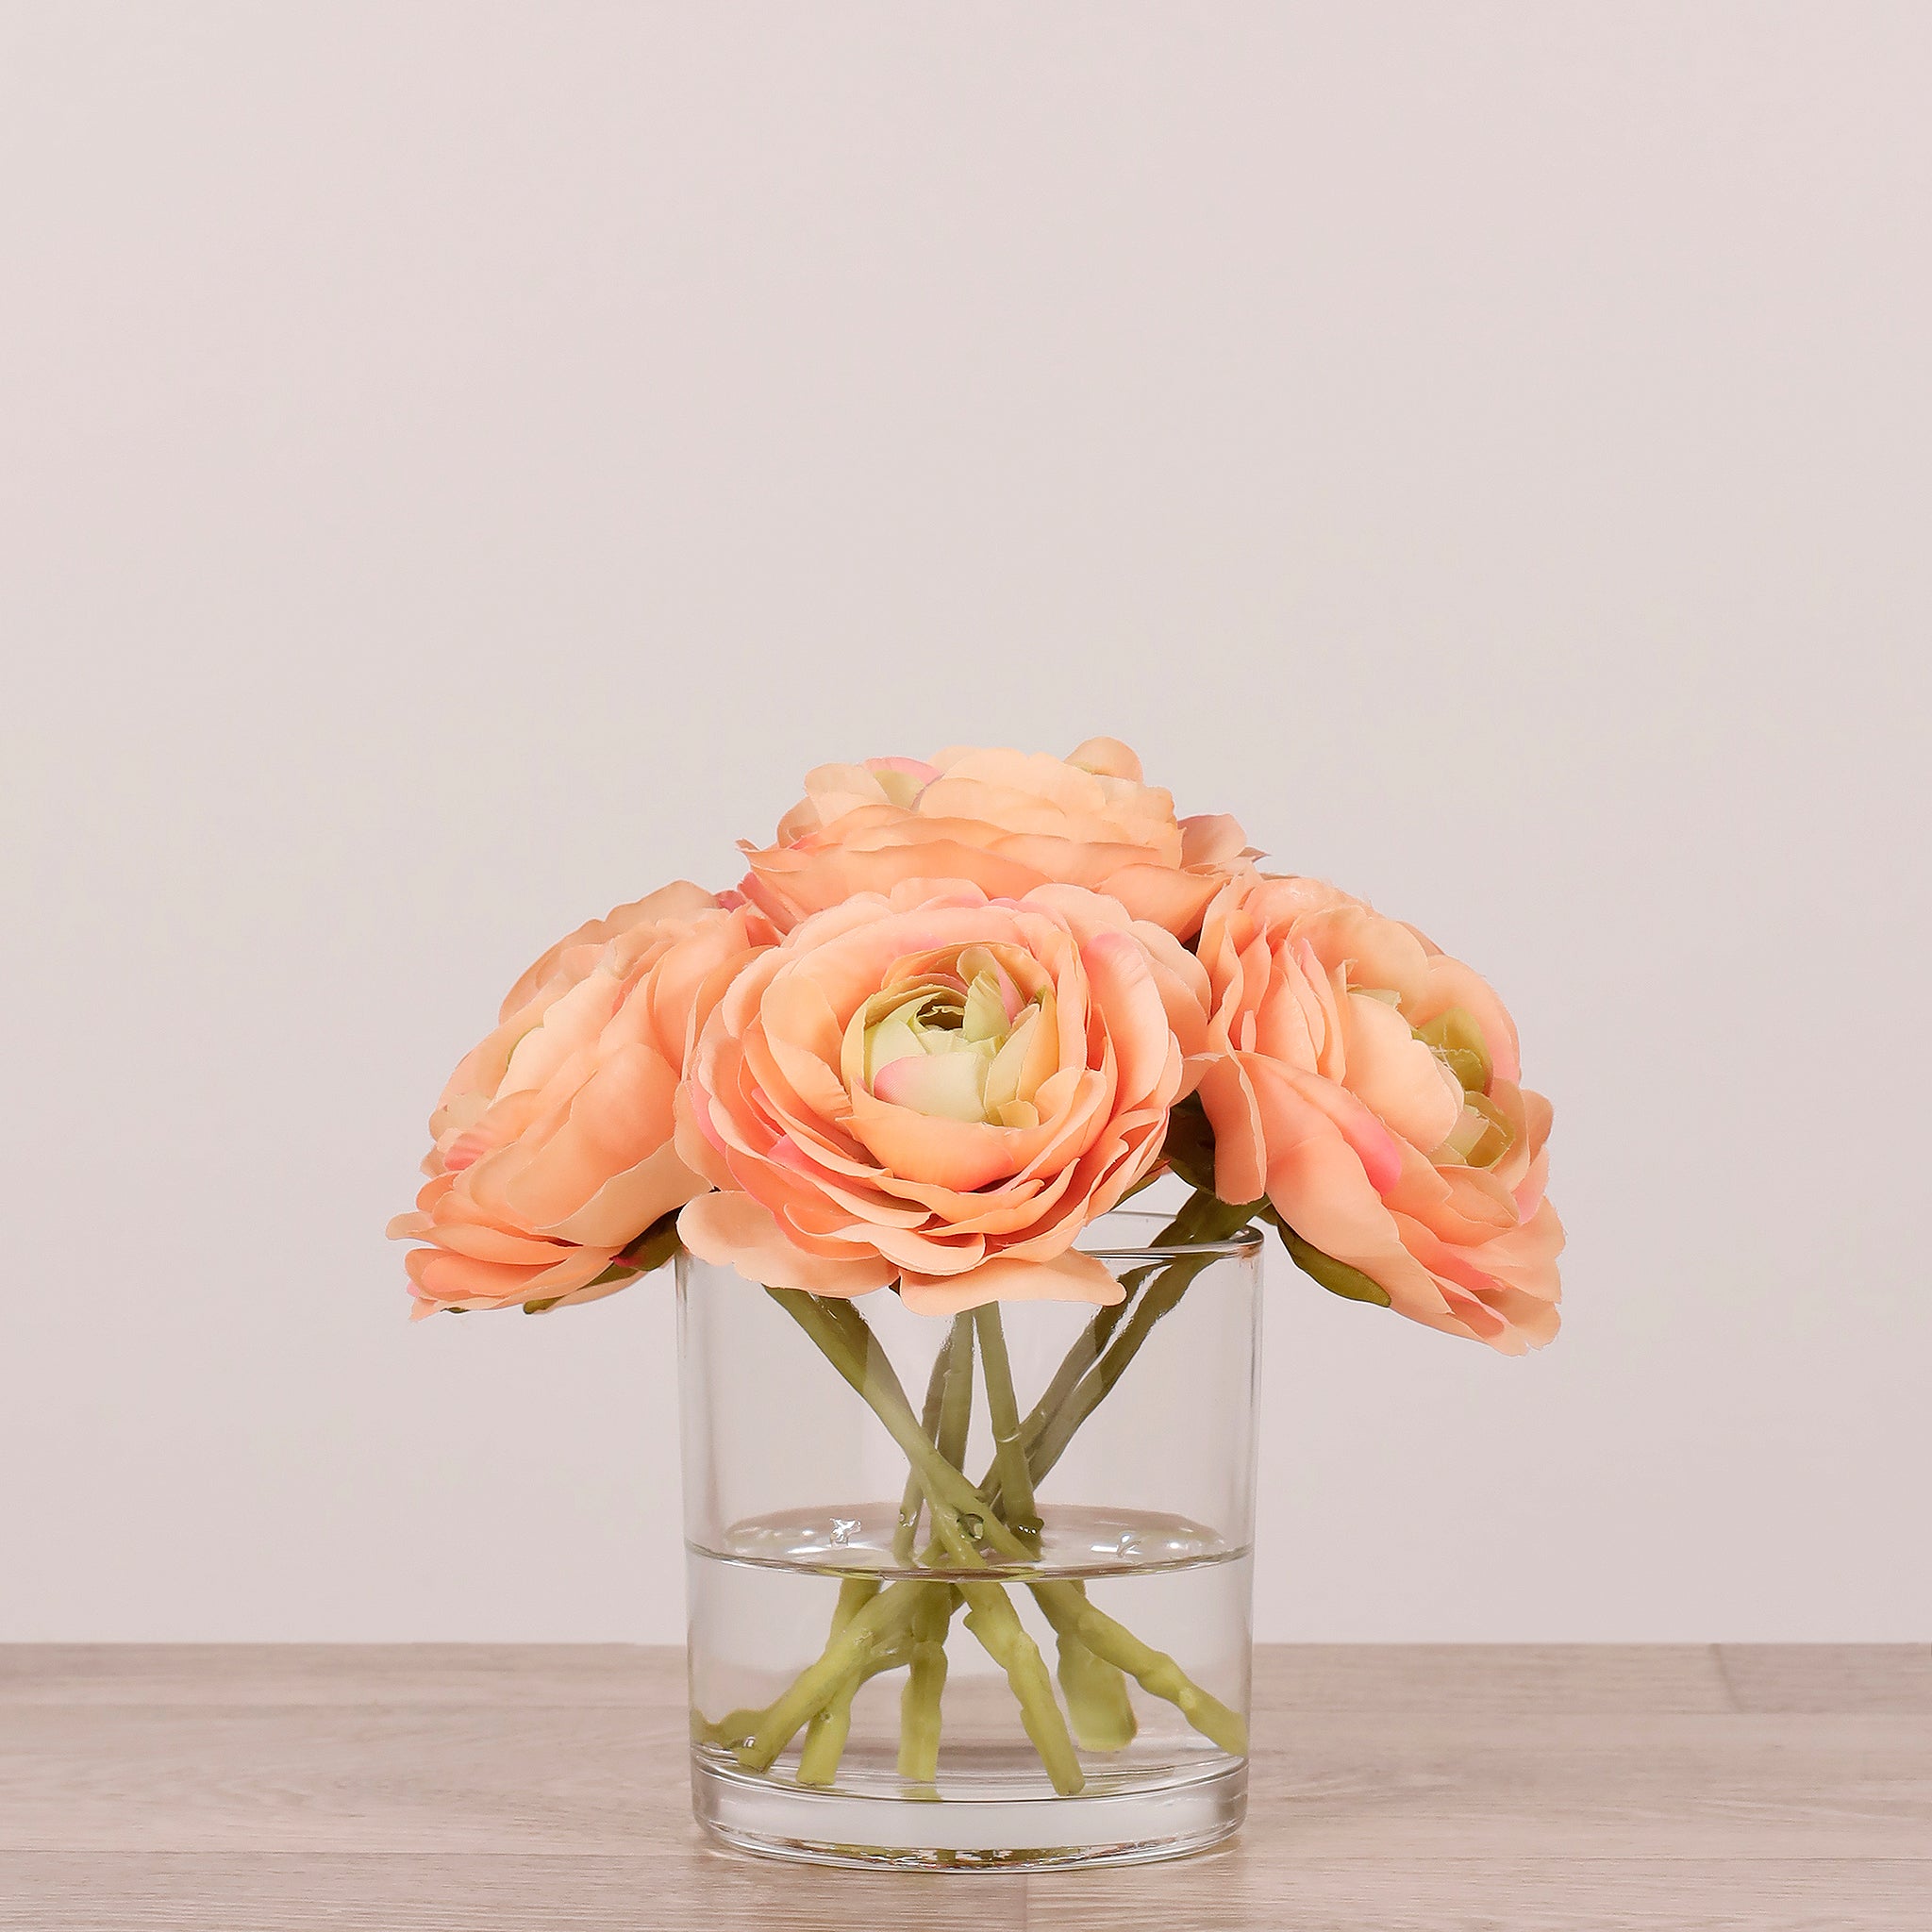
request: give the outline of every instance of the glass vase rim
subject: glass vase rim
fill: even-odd
[[[1165,1260],[1197,1256],[1248,1256],[1263,1246],[1263,1232],[1250,1223],[1227,1236],[1211,1239],[1135,1241],[1109,1239],[1090,1246],[1087,1235],[1122,1233],[1121,1224],[1143,1224],[1156,1234],[1173,1219],[1171,1215],[1149,1209],[1124,1208],[1111,1209],[1095,1220],[1074,1244],[1078,1252],[1104,1262]]]

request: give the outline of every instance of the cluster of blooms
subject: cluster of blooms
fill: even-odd
[[[613,1292],[684,1247],[768,1286],[850,1296],[895,1283],[908,1307],[940,1315],[1012,1297],[1118,1298],[1109,1272],[1075,1246],[1084,1228],[1167,1162],[1225,1203],[1271,1222],[1316,1280],[1510,1353],[1555,1334],[1562,1228],[1544,1195],[1549,1104],[1522,1086],[1514,1024],[1486,982],[1411,928],[1324,882],[1263,874],[1233,818],[1181,819],[1124,745],[1096,739],[1064,759],[982,749],[820,768],[732,892],[676,883],[584,925],[543,955],[508,993],[498,1027],[458,1066],[432,1118],[426,1185],[391,1233],[426,1242],[408,1257],[416,1312],[572,1303]]]

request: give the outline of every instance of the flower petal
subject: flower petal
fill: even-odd
[[[747,1279],[763,1286],[801,1290],[811,1293],[852,1296],[887,1285],[897,1271],[879,1257],[856,1251],[849,1258],[831,1258],[806,1251],[789,1241],[770,1210],[747,1194],[731,1191],[702,1194],[683,1208],[678,1223],[679,1237],[693,1254],[717,1265],[730,1266]]]
[[[902,1277],[901,1298],[916,1313],[949,1316],[995,1301],[1039,1299],[1075,1301],[1108,1307],[1124,1299],[1124,1290],[1103,1262],[1092,1257],[1071,1250],[1051,1259],[1037,1260],[996,1255],[965,1273],[948,1276],[923,1275],[908,1272]]]

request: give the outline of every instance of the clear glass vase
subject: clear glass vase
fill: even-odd
[[[1224,1241],[1161,1246],[1161,1215],[1116,1211],[1082,1239],[1128,1291],[1117,1308],[1052,1301],[1010,1302],[948,1318],[910,1313],[891,1290],[842,1302],[769,1290],[688,1257],[678,1261],[693,1797],[698,1821],[719,1840],[753,1852],[835,1863],[1008,1867],[1156,1858],[1197,1850],[1237,1830],[1245,1808],[1260,1238],[1251,1229]]]

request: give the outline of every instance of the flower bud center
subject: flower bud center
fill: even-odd
[[[1441,1063],[1454,1074],[1464,1092],[1463,1111],[1446,1140],[1430,1157],[1438,1162],[1481,1168],[1493,1166],[1512,1146],[1516,1135],[1508,1119],[1488,1094],[1494,1069],[1478,1021],[1463,1008],[1452,1008],[1413,1031],[1416,1038],[1431,1047]]]
[[[934,1118],[1008,1128],[1029,1127],[1040,1123],[1033,1096],[1058,1062],[1051,991],[1043,987],[1030,999],[1024,997],[1010,974],[985,947],[969,947],[954,958],[881,989],[854,1014],[849,1036],[859,1050],[852,1068],[874,1098]]]

